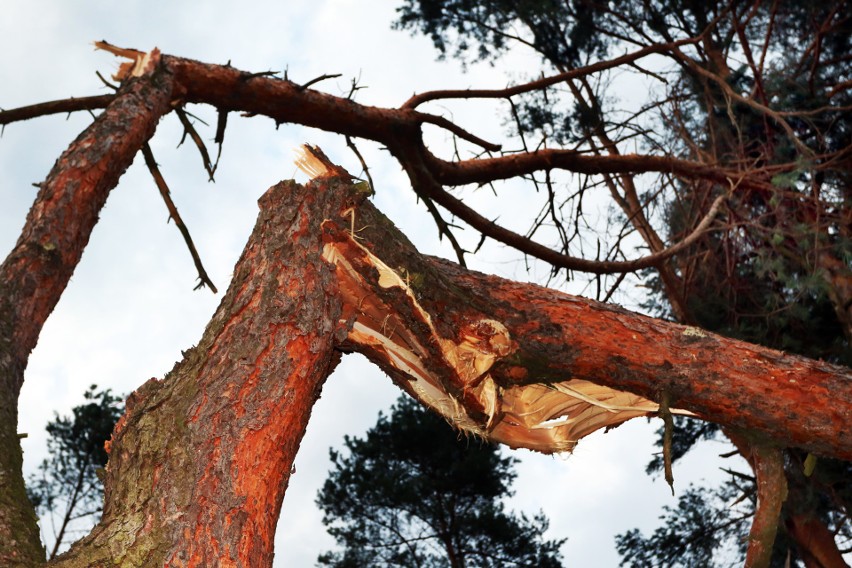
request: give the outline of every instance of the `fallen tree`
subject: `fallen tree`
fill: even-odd
[[[583,435],[639,415],[687,413],[724,425],[771,480],[777,478],[778,448],[794,446],[822,456],[852,460],[852,383],[846,368],[786,354],[535,286],[478,274],[453,263],[420,255],[367,199],[369,190],[310,148],[303,166],[317,178],[307,188],[288,181],[274,186],[260,201],[261,213],[222,302],[200,341],[164,380],[151,379],[131,396],[111,442],[103,518],[90,534],[53,564],[70,566],[117,562],[132,565],[270,565],[275,526],[292,465],[313,404],[342,352],[362,351],[402,388],[468,432],[513,446],[553,452],[570,450]],[[394,110],[368,107],[277,78],[151,53],[131,52],[106,47],[132,58],[115,97],[69,100],[0,114],[3,123],[45,113],[105,107],[105,111],[65,152],[41,187],[18,243],[0,268],[0,467],[5,474],[0,490],[0,560],[9,565],[33,565],[44,561],[34,517],[24,493],[17,425],[17,399],[28,357],[43,325],[72,275],[108,194],[139,151],[151,155],[146,146],[161,116],[190,102],[213,104],[224,117],[237,110],[383,142],[404,166],[419,194],[477,222],[441,185],[496,179],[552,167],[599,173],[675,171],[680,175],[736,185],[765,183],[708,164],[650,156],[601,157],[556,150],[453,163],[436,159],[422,143],[422,124],[436,124],[471,142],[487,144],[442,118],[416,111],[413,103]],[[628,271],[657,264],[689,245],[689,238],[641,259],[619,262],[564,258],[553,259],[588,271]],[[776,500],[758,497],[771,505],[754,532],[754,566],[771,538]],[[694,232],[706,231],[725,199],[721,198]],[[784,493],[777,482],[760,485],[762,497]]]

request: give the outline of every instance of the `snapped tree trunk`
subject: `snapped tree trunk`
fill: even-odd
[[[355,322],[344,347],[362,352],[392,376],[400,386],[465,429],[506,444],[549,452],[570,450],[579,438],[594,430],[657,411],[660,395],[667,392],[672,406],[735,429],[760,433],[779,446],[797,446],[817,454],[852,460],[852,383],[848,369],[715,335],[699,329],[645,317],[617,307],[539,287],[473,272],[441,259],[422,256],[388,220],[367,201],[355,212],[354,231],[346,224],[325,222],[325,258],[336,264],[345,303],[344,313]]]
[[[274,529],[293,461],[313,404],[340,351],[360,351],[385,370],[398,385],[463,429],[502,443],[548,452],[567,451],[591,431],[657,412],[663,396],[676,408],[778,446],[795,446],[820,455],[852,460],[852,385],[848,369],[785,354],[543,288],[468,271],[452,263],[420,255],[342,172],[326,162],[316,172],[330,175],[305,188],[285,181],[261,199],[261,214],[224,299],[200,341],[163,381],[150,380],[132,395],[111,442],[103,520],[55,564],[83,567],[102,564],[193,566],[270,566]],[[4,565],[35,565],[43,559],[33,512],[23,492],[15,409],[27,359],[44,322],[71,276],[109,190],[151,134],[160,116],[184,101],[210,102],[223,112],[240,109],[376,140],[392,146],[416,184],[436,177],[448,183],[476,182],[477,176],[505,177],[548,165],[587,171],[668,171],[725,181],[725,171],[680,161],[631,156],[611,161],[549,151],[460,165],[437,162],[418,137],[422,123],[437,120],[410,108],[391,110],[366,107],[226,66],[209,66],[153,53],[139,55],[130,77],[102,116],[65,153],[41,189],[20,240],[0,271],[0,558]]]

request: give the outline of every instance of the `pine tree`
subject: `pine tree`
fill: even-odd
[[[560,547],[566,540],[545,540],[543,534],[548,528],[548,520],[540,513],[531,519],[505,510],[502,500],[511,494],[515,459],[502,456],[497,446],[461,436],[437,416],[406,397],[398,399],[389,416],[380,414],[376,424],[363,438],[345,437],[346,453],[331,450],[332,470],[317,498],[317,503],[324,513],[323,521],[342,550],[321,554],[319,564],[336,567],[389,566],[474,568],[523,566],[548,568],[561,566]]]

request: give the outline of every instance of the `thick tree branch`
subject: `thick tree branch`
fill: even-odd
[[[345,347],[365,353],[401,386],[460,426],[504,443],[547,451],[569,450],[580,437],[597,428],[656,411],[659,393],[668,392],[672,406],[733,428],[762,432],[777,443],[843,459],[852,459],[852,378],[847,369],[722,337],[691,327],[668,323],[551,290],[472,272],[441,260],[420,256],[400,233],[367,202],[356,211],[356,241],[346,220],[328,220],[324,225],[327,243],[325,257],[336,264],[345,300],[344,315],[355,322]],[[639,396],[626,403],[618,398],[625,390]]]
[[[34,347],[45,320],[54,308],[72,275],[108,195],[141,147],[153,134],[159,118],[169,112],[173,85],[171,73],[158,68],[153,74],[126,82],[117,95],[97,98],[97,105],[112,101],[107,108],[71,145],[61,156],[40,188],[16,245],[0,267],[0,478],[0,564],[6,566],[31,565],[44,559],[34,513],[25,494],[21,466],[21,452],[16,430],[18,396],[29,354]],[[69,110],[68,106],[58,104],[47,107],[57,112]],[[44,114],[43,109],[30,115]]]
[[[435,124],[485,148],[497,148],[498,145],[482,140],[441,117],[406,108],[393,109],[362,105],[346,98],[337,97],[308,89],[288,80],[244,72],[228,66],[206,64],[187,59],[163,55],[163,62],[174,74],[178,85],[174,94],[180,101],[211,104],[222,112],[237,111],[266,116],[280,123],[296,123],[342,134],[368,139],[385,144],[398,159],[404,155],[418,159],[439,184],[453,186],[507,179],[540,170],[559,169],[588,174],[610,174],[655,172],[668,173],[687,179],[704,179],[727,186],[730,180],[740,179],[741,173],[713,165],[665,156],[644,155],[596,156],[568,150],[549,150],[448,163],[431,155],[422,143],[421,127],[425,123]],[[765,183],[741,180],[741,187],[766,187]],[[18,109],[0,112],[0,122],[10,113],[18,113]]]

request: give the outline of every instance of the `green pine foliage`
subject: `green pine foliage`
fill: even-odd
[[[331,450],[332,470],[317,498],[327,530],[337,541],[339,549],[319,556],[320,565],[339,567],[387,566],[492,568],[503,567],[557,567],[562,566],[559,549],[565,540],[545,540],[543,535],[549,525],[542,513],[530,518],[506,511],[502,501],[511,494],[511,485],[515,478],[513,458],[503,457],[497,446],[463,437],[438,416],[424,409],[408,397],[401,397],[392,408],[389,416],[380,414],[377,422],[363,438],[345,437],[345,453]]]
[[[57,416],[45,427],[49,435],[47,445],[50,457],[42,462],[37,474],[31,475],[27,484],[27,493],[39,516],[49,515],[53,534],[53,544],[50,558],[54,558],[62,546],[76,539],[77,529],[88,528],[92,522],[96,522],[102,509],[103,497],[102,469],[106,466],[108,456],[104,447],[105,442],[110,439],[114,426],[124,411],[123,399],[113,395],[109,389],[97,391],[97,385],[93,385],[83,394],[87,402],[72,409],[72,416]]]

